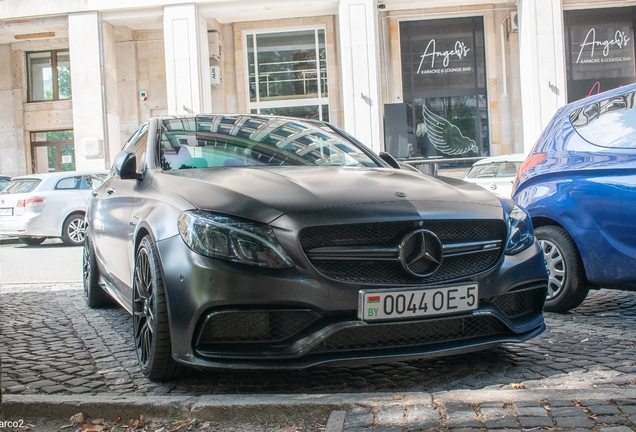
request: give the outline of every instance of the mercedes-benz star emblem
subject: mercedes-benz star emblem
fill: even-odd
[[[442,262],[443,250],[442,244],[438,237],[430,231],[424,229],[420,229],[407,234],[402,240],[399,246],[399,257],[403,267],[407,272],[416,277],[424,277],[429,276],[439,269]]]

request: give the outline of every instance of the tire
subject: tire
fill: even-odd
[[[63,243],[69,246],[79,246],[84,244],[86,233],[86,226],[84,214],[78,213],[73,213],[64,222],[62,233],[62,239]]]
[[[39,245],[45,241],[47,237],[19,237],[19,239],[23,244],[31,246]]]
[[[589,287],[579,252],[572,238],[563,228],[556,226],[541,226],[534,231],[544,253],[544,261],[549,274],[548,291],[544,308],[545,311],[563,313],[575,308],[584,301],[589,291]]]
[[[83,288],[85,301],[89,308],[98,308],[110,305],[111,304],[111,300],[109,296],[98,284],[99,278],[99,272],[97,266],[93,244],[91,239],[87,235],[83,249],[83,261],[82,265],[83,273]]]
[[[183,375],[186,368],[173,360],[171,349],[171,338],[168,320],[167,307],[162,275],[158,255],[150,236],[146,235],[141,241],[136,254],[133,284],[133,322],[134,338],[137,355],[143,374],[151,380],[165,380]]]

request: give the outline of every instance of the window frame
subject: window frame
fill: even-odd
[[[72,100],[72,92],[70,98],[60,99],[59,95],[58,58],[58,53],[67,53],[70,60],[70,51],[67,47],[63,49],[58,49],[35,51],[29,51],[25,52],[25,56],[27,85],[27,103],[33,103],[57,101],[68,101]],[[50,53],[51,57],[51,63],[52,87],[53,99],[33,99],[33,77],[30,66],[29,57],[32,54],[37,54],[40,53]]]
[[[244,79],[246,104],[248,111],[254,114],[260,114],[261,109],[289,108],[311,106],[316,106],[318,113],[318,119],[323,121],[323,114],[326,108],[327,115],[329,115],[330,105],[329,90],[329,76],[331,68],[329,62],[327,25],[314,25],[312,26],[300,26],[257,30],[251,29],[242,31],[243,58],[245,75]],[[316,61],[318,65],[318,71],[316,79],[317,83],[317,97],[296,98],[290,97],[281,97],[280,99],[268,101],[261,101],[260,96],[258,76],[255,76],[256,92],[256,101],[252,101],[250,97],[250,73],[255,72],[250,70],[248,54],[248,36],[253,36],[254,44],[254,66],[258,71],[258,57],[257,52],[258,48],[257,39],[258,35],[269,34],[297,32],[299,31],[314,31],[315,39]],[[325,74],[325,81],[327,84],[327,91],[324,97],[322,95],[323,89],[320,65],[321,60],[319,54],[319,40],[318,31],[323,30],[324,40],[325,57],[324,60],[326,69]]]
[[[74,129],[64,129],[63,131],[69,131],[73,133],[73,138],[69,139],[57,139],[49,141],[41,141],[37,140],[37,135],[42,133],[46,134],[50,132],[61,132],[58,130],[34,131],[30,131],[31,163],[32,167],[35,167],[35,163],[34,159],[37,147],[55,147],[55,158],[56,164],[54,172],[63,172],[62,165],[62,146],[73,145],[73,153],[75,153]],[[70,171],[75,171],[76,167],[76,161],[73,157],[73,167]]]

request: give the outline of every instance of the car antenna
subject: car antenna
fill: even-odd
[[[36,167],[32,165],[32,167],[33,171],[37,174],[39,174],[39,173],[36,168]]]

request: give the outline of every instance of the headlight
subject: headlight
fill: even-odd
[[[185,211],[178,217],[178,229],[184,241],[194,252],[213,258],[260,267],[275,268],[289,268],[294,266],[291,260],[278,242],[272,229],[267,225],[239,219],[204,211]]]
[[[532,223],[530,217],[526,211],[515,205],[510,212],[507,219],[508,225],[508,237],[505,252],[508,255],[516,254],[530,247],[534,242],[534,237]]]

